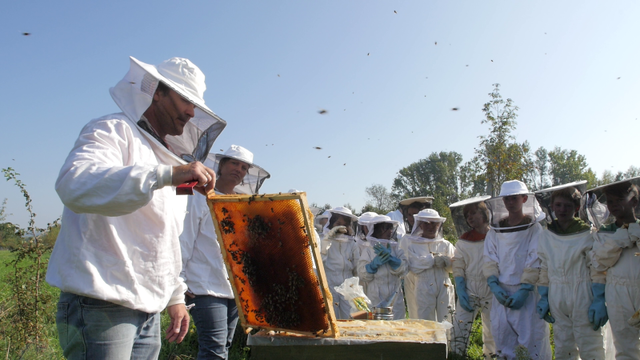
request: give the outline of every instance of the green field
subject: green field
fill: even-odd
[[[49,313],[42,317],[50,319],[45,325],[47,340],[44,346],[37,348],[30,346],[23,352],[16,353],[7,349],[12,345],[7,341],[6,330],[11,325],[5,315],[7,309],[11,307],[11,290],[6,280],[12,273],[12,268],[5,265],[15,256],[9,251],[0,251],[0,275],[2,280],[0,287],[0,331],[0,354],[7,359],[63,359],[62,351],[58,343],[58,337],[55,322],[56,303],[59,296],[59,290],[44,283],[43,290],[52,293],[52,300],[47,308]],[[191,321],[189,332],[181,344],[172,344],[163,340],[160,359],[175,360],[191,360],[196,358],[197,352],[197,335],[195,327]],[[230,360],[242,360],[250,358],[250,350],[246,345],[246,335],[238,328],[235,335],[233,346],[230,353]],[[481,325],[478,318],[474,324],[467,359],[482,359],[482,343],[480,331]],[[169,323],[169,316],[163,312],[162,317],[162,323],[163,335]],[[453,359],[461,358],[454,355]]]

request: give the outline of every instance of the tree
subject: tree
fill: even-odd
[[[549,153],[544,147],[540,147],[535,151],[533,155],[531,171],[529,181],[527,181],[531,186],[531,190],[534,191],[540,190],[546,188],[550,186],[549,173],[550,169],[549,158]]]
[[[364,190],[368,197],[366,204],[362,209],[362,213],[369,211],[375,212],[379,214],[385,214],[391,211],[395,210],[397,202],[394,197],[388,189],[382,185],[378,184],[374,184]]]
[[[586,156],[578,154],[576,150],[561,149],[560,147],[556,147],[548,153],[550,168],[549,173],[550,173],[553,186],[580,180],[585,180],[586,173],[591,171],[586,161]]]
[[[465,179],[471,186],[471,195],[490,194],[494,197],[504,181],[516,179],[524,181],[531,166],[529,155],[529,144],[525,142],[521,144],[515,142],[512,132],[516,127],[517,110],[519,109],[509,97],[505,102],[499,92],[499,84],[494,84],[494,89],[489,95],[492,99],[484,105],[482,110],[485,116],[481,124],[489,124],[489,135],[480,137],[480,144],[475,150],[475,157],[465,165]],[[485,190],[481,192],[476,185],[485,183]]]
[[[449,205],[460,200],[460,192],[462,188],[461,181],[461,171],[462,155],[456,152],[434,152],[426,158],[413,163],[399,171],[397,176],[394,180],[392,191],[398,198],[406,198],[429,195],[434,197],[433,206],[442,216],[448,218],[444,225],[444,233],[447,235],[455,233],[448,206]]]

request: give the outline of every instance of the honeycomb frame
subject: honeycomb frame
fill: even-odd
[[[328,287],[313,224],[313,216],[309,209],[305,192],[298,193],[249,195],[221,195],[209,194],[207,202],[215,225],[215,229],[238,309],[240,324],[246,332],[259,329],[290,332],[308,336],[329,337],[338,337],[339,333],[332,304],[333,300]],[[317,273],[313,271],[312,265],[315,260]]]

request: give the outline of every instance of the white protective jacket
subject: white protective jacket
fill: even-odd
[[[454,256],[452,262],[453,277],[465,277],[467,293],[475,312],[468,312],[460,306],[456,306],[452,344],[453,349],[460,355],[464,355],[470,341],[470,334],[472,325],[479,311],[482,317],[483,354],[487,358],[496,353],[495,343],[492,336],[490,315],[493,295],[488,287],[487,280],[483,273],[484,254],[484,240],[474,241],[459,239],[456,243]]]
[[[226,267],[224,263],[210,211],[206,201],[206,197],[198,193],[189,197],[188,210],[188,215],[185,220],[184,229],[180,237],[183,268],[180,277],[184,279],[190,291],[197,295],[208,295],[220,298],[234,299],[234,297]]]
[[[564,235],[558,235],[549,230],[543,230],[538,243],[538,253],[541,263],[538,285],[550,287],[548,297],[551,316],[555,318],[554,329],[555,353],[556,359],[604,359],[603,337],[602,330],[594,331],[593,326],[589,321],[588,314],[593,298],[591,286],[592,282],[605,283],[605,275],[592,268],[589,254],[593,245],[592,229],[574,234]]]
[[[596,234],[599,241],[595,241],[592,253],[594,264],[598,270],[606,271],[606,283],[605,296],[616,355],[616,359],[640,359],[640,330],[627,322],[640,308],[640,258],[635,254],[639,252],[638,242],[640,238],[640,225],[636,223],[631,223],[628,229],[619,228],[615,233],[600,231]]]
[[[357,267],[360,254],[359,247],[352,236],[340,235],[335,238],[324,238],[321,243],[321,254],[328,285],[333,298],[335,314],[337,319],[350,319],[351,305],[333,288],[342,284],[346,279],[357,275]]]
[[[451,259],[453,258],[455,248],[450,242],[442,238],[434,239],[429,239],[411,235],[405,235],[399,243],[408,260],[408,273],[405,279],[405,294],[408,308],[409,318],[416,319],[423,319],[441,322],[445,320],[451,321],[450,313],[455,309],[454,295],[454,288],[450,280],[449,275],[452,271]],[[441,268],[435,266],[434,254],[438,254],[445,258],[446,267]]]
[[[371,237],[367,237],[367,241],[362,242],[360,258],[357,270],[367,296],[374,307],[394,294],[403,277],[406,275],[408,267],[406,257],[403,250],[399,247],[397,242],[377,239]],[[373,248],[376,244],[380,244],[385,247],[390,243],[391,255],[400,259],[402,264],[395,270],[387,263],[380,267],[375,274],[370,274],[366,269],[366,265],[370,263],[377,256]],[[393,306],[394,320],[404,319],[406,315],[404,301],[404,297],[401,292],[396,297]]]
[[[521,284],[537,284],[540,262],[537,252],[538,240],[543,227],[538,223],[534,223],[530,228],[513,232],[497,232],[492,228],[487,234],[485,241],[483,272],[487,278],[493,275],[497,276],[501,286],[510,296],[519,290]],[[538,297],[537,290],[530,293],[522,307],[518,310],[505,307],[496,300],[494,295],[491,311],[491,324],[498,355],[507,359],[515,359],[515,351],[517,346],[522,345],[529,350],[529,356],[533,359],[551,360],[551,354],[549,335],[549,326],[545,321],[539,318],[536,312]]]
[[[50,259],[46,278],[47,282],[63,291],[108,301],[130,308],[150,313],[159,312],[169,305],[184,303],[185,284],[179,277],[181,266],[179,236],[182,231],[188,197],[175,195],[175,188],[171,186],[172,166],[186,164],[183,160],[138,126],[137,122],[150,105],[157,83],[151,86],[147,80],[148,74],[133,61],[130,71],[111,91],[111,95],[123,112],[92,120],[83,128],[64,164],[56,182],[56,190],[64,205],[61,229]],[[183,135],[165,139],[180,155],[196,148],[202,129],[212,129],[217,126],[219,131],[209,134],[215,138],[224,127],[225,121],[205,113],[196,107],[196,116],[185,127]]]

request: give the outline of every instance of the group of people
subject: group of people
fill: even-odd
[[[68,359],[154,359],[161,352],[160,313],[165,308],[170,318],[165,339],[180,342],[188,332],[190,310],[198,332],[199,358],[227,358],[239,314],[204,195],[209,194],[257,193],[270,174],[253,162],[253,153],[234,144],[223,154],[209,155],[210,147],[227,124],[206,106],[202,96],[206,88],[203,72],[188,59],[174,57],[156,66],[131,58],[129,73],[109,91],[121,112],[91,120],[81,131],[56,180],[56,189],[64,205],[61,229],[48,265],[47,281],[61,290],[56,316],[60,345]],[[391,302],[395,319],[411,318],[453,322],[451,348],[462,353],[468,344],[470,326],[478,313],[482,313],[484,355],[512,359],[521,346],[535,359],[551,359],[548,322],[553,324],[557,359],[604,358],[602,326],[610,319],[617,359],[640,359],[639,340],[640,275],[637,253],[640,230],[634,211],[639,201],[638,187],[630,182],[621,182],[581,194],[575,186],[553,189],[547,218],[532,193],[519,181],[504,182],[499,196],[470,199],[451,205],[452,214],[461,213],[456,247],[443,237],[443,218],[430,205],[433,198],[423,197],[401,200],[399,210],[385,215],[366,213],[357,217],[344,207],[336,207],[317,217],[319,248],[338,319],[350,318],[350,305],[333,289],[346,279],[357,275],[373,306]],[[175,186],[195,181],[195,196],[177,196]],[[579,208],[587,209],[585,221],[576,216]]]
[[[432,197],[419,197],[402,200],[397,211],[384,215],[368,212],[356,218],[349,209],[339,207],[328,210],[316,218],[323,263],[337,319],[349,319],[350,304],[333,289],[349,277],[357,276],[373,306],[383,303],[401,289],[404,296],[396,296],[393,305],[394,319],[410,318],[453,322],[453,327],[449,335],[452,350],[463,355],[469,343],[472,324],[480,312],[482,319],[483,353],[488,358],[514,359],[522,353],[533,359],[552,359],[549,323],[553,324],[556,359],[605,359],[604,326],[610,320],[607,331],[613,339],[613,346],[608,347],[608,358],[623,359],[639,359],[640,350],[640,226],[635,214],[640,198],[636,178],[585,191],[585,181],[562,185],[532,193],[520,180],[504,182],[498,197],[480,196],[449,205],[459,236],[455,246],[443,238],[442,225],[446,219],[430,208]]]

